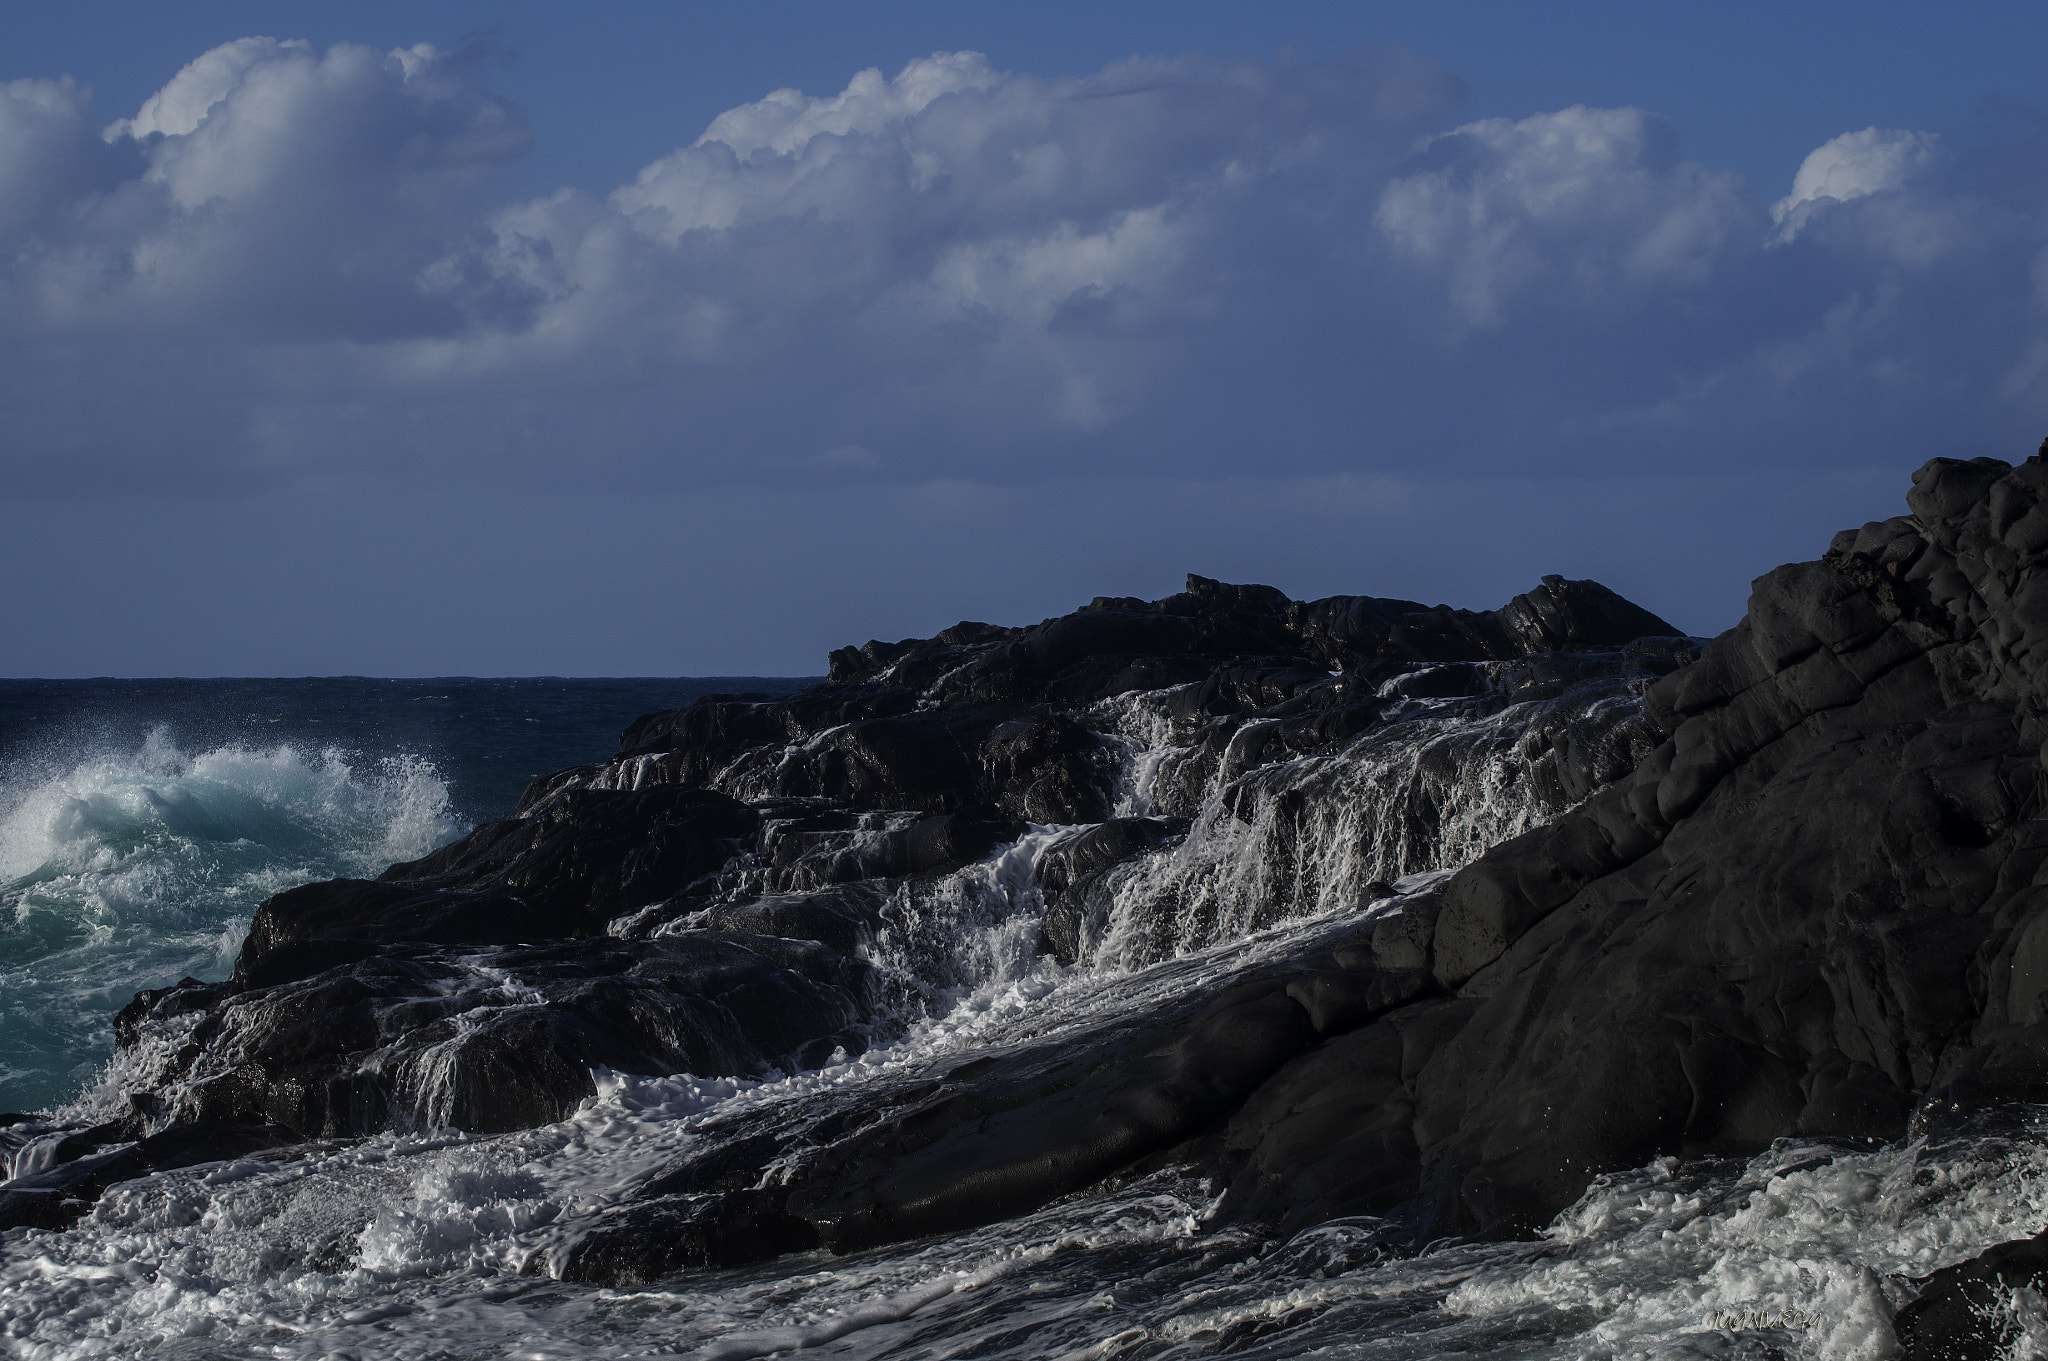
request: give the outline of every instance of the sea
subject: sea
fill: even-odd
[[[1064,966],[1036,955],[1032,864],[1062,829],[1036,828],[952,884],[958,965],[882,1045],[809,1073],[756,1075],[594,1073],[595,1096],[560,1124],[503,1136],[429,1130],[282,1150],[118,1184],[70,1231],[13,1229],[0,1236],[0,1356],[38,1361],[107,1356],[541,1361],[656,1357],[1051,1358],[1797,1357],[1878,1359],[1896,1354],[1889,1319],[1927,1272],[2048,1225],[2048,1109],[2012,1108],[1981,1124],[1889,1144],[1786,1139],[1753,1159],[1662,1160],[1602,1177],[1550,1225],[1525,1242],[1438,1242],[1419,1254],[1392,1250],[1372,1219],[1334,1220],[1282,1238],[1212,1218],[1220,1189],[1181,1169],[1105,1184],[992,1227],[838,1257],[823,1252],[619,1289],[573,1284],[553,1275],[571,1229],[713,1123],[738,1111],[846,1099],[964,1050],[1060,1036],[1315,945],[1439,878],[1452,864],[1359,865],[1395,877],[1395,897],[1366,907],[1338,892],[1303,902],[1281,921],[1222,923],[1189,949]],[[0,1109],[88,1121],[120,1086],[111,1019],[139,988],[226,977],[255,906],[278,890],[328,877],[373,875],[507,814],[533,776],[607,758],[629,719],[713,693],[784,694],[817,678],[0,680]],[[1524,714],[1460,715],[1445,701],[1417,700],[1413,722],[1351,754],[1328,854],[1356,853],[1378,791],[1413,782],[1420,752],[1459,743],[1453,788],[1428,797],[1470,803],[1464,825],[1497,840],[1541,811],[1502,804]],[[2009,1304],[2020,1356],[2048,1350],[2043,1301],[2022,1290]],[[1134,719],[1128,761],[1135,791],[1160,762],[1162,736]],[[1211,840],[1207,874],[1240,873],[1249,842]]]

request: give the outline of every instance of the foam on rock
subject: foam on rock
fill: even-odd
[[[706,1134],[583,1227],[559,1266],[569,1277],[621,1282],[821,1246],[844,1250],[997,1221],[1160,1157],[1206,1171],[1226,1191],[1219,1214],[1291,1228],[1361,1213],[1385,1218],[1388,1240],[1527,1233],[1577,1201],[1592,1179],[1669,1155],[1755,1155],[1778,1139],[1898,1138],[1913,1119],[2048,1096],[2048,825],[2042,818],[2048,604],[2048,465],[1936,459],[1915,476],[1908,515],[1838,535],[1823,558],[1759,577],[1744,621],[1697,653],[1667,625],[1594,584],[1550,579],[1498,612],[1473,613],[1359,596],[1309,602],[1199,578],[1165,601],[1110,599],[1028,629],[962,624],[933,638],[840,651],[829,684],[783,701],[725,697],[636,722],[614,761],[537,781],[515,818],[382,880],[299,890],[267,906],[233,985],[148,998],[130,1024],[203,1012],[190,1069],[243,1083],[243,1104],[207,1104],[187,1078],[177,1121],[331,1134],[391,1116],[304,1119],[307,1062],[336,1074],[479,1008],[420,1007],[482,986],[434,971],[493,969],[504,993],[479,1033],[529,1009],[513,1054],[578,1066],[668,1063],[753,1076],[881,1039],[928,961],[1001,922],[960,885],[1036,906],[1044,949],[1085,964],[1116,911],[1146,913],[1156,942],[1121,968],[1230,939],[1169,909],[1201,895],[1166,872],[1231,825],[1263,830],[1207,861],[1212,889],[1228,864],[1292,865],[1278,878],[1309,883],[1336,841],[1311,829],[1367,785],[1323,776],[1409,722],[1508,724],[1522,770],[1549,761],[1546,792],[1462,856],[1346,871],[1362,913],[1336,911],[1312,954],[1258,959],[1209,992],[1036,1039],[1026,1034],[926,1075]],[[731,1021],[721,1051],[648,1037],[697,1004],[663,993],[635,1009],[618,989],[659,956]],[[1252,903],[1231,887],[1236,932],[1330,904]],[[567,1079],[529,1118],[546,1118],[581,1090]],[[264,1016],[272,1047],[228,1044]],[[1458,872],[1392,891],[1399,874],[1442,867]],[[712,976],[712,957],[761,961]]]

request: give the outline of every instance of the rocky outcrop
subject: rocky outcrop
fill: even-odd
[[[1919,1101],[1974,1103],[2039,1095],[2048,1072],[2048,1046],[2030,940],[2042,930],[2044,838],[2039,697],[2048,581],[2034,574],[2048,540],[2048,465],[1936,460],[1916,475],[1910,515],[1837,536],[1823,561],[1780,568],[1757,581],[1746,620],[1649,693],[1650,714],[1668,738],[1633,774],[1542,831],[1497,848],[1445,886],[1431,943],[1430,970],[1470,1014],[1403,1085],[1414,1101],[1429,1212],[1445,1223],[1493,1230],[1537,1224],[1575,1197],[1592,1171],[1638,1164],[1658,1152],[1753,1151],[1780,1133],[1898,1136]]]
[[[118,1179],[287,1142],[422,1124],[498,1131],[554,1120],[593,1092],[591,1069],[743,1075],[811,1068],[889,1038],[969,976],[959,953],[1000,937],[978,893],[1028,899],[1037,946],[1097,989],[1088,1007],[850,1084],[734,1107],[615,1201],[572,1223],[551,1270],[616,1285],[820,1248],[842,1251],[989,1223],[1112,1178],[1170,1165],[1205,1174],[1223,1194],[1216,1214],[1285,1232],[1340,1216],[1377,1216],[1387,1251],[1452,1235],[1522,1235],[1573,1202],[1595,1176],[1665,1155],[1751,1155],[1779,1137],[1891,1139],[1997,1126],[2008,1103],[2048,1100],[2048,463],[1941,460],[1916,473],[1907,515],[1839,534],[1823,556],[1758,578],[1743,622],[1703,647],[1595,584],[1555,579],[1487,614],[1356,596],[1297,603],[1268,588],[1202,580],[1160,602],[1113,598],[1024,630],[964,623],[933,638],[835,652],[831,682],[786,699],[726,695],[633,723],[613,760],[537,780],[511,818],[378,879],[306,886],[264,904],[231,980],[145,992],[122,1016],[134,1110],[91,1130],[0,1117],[19,1176],[0,1191],[0,1224],[62,1225]],[[2009,1243],[1927,1277],[1896,1325],[1907,1355],[1989,1355],[2012,1338],[2011,1293],[2048,1279],[2042,1240]],[[1288,919],[1292,934],[1231,953],[1231,941]]]
[[[1822,561],[1785,567],[1758,579],[1746,619],[1647,695],[1661,741],[1631,772],[1548,825],[1499,845],[1447,882],[1324,940],[1328,953],[1272,969],[1206,1009],[1083,1047],[1111,1064],[1102,1087],[1027,1046],[873,1113],[859,1133],[784,1131],[785,1139],[829,1148],[751,1210],[800,1225],[803,1243],[843,1247],[1007,1213],[1088,1181],[1150,1146],[1209,1170],[1229,1186],[1221,1213],[1270,1219],[1282,1230],[1341,1214],[1380,1214],[1411,1236],[1525,1233],[1574,1200],[1592,1176],[1665,1154],[1756,1153],[1780,1135],[1901,1137],[1910,1120],[2041,1096],[2048,1076],[2048,880],[2043,879],[2041,668],[2048,660],[2048,466],[1938,460],[1916,475],[1910,515],[1839,535]],[[591,1232],[580,1271],[611,1280],[727,1257],[715,1233],[678,1258],[660,1256],[636,1215],[672,1223],[692,1212],[674,1194],[621,1210]],[[1170,1071],[1217,1073],[1221,1091],[1134,1075],[1114,1056],[1183,1053],[1222,1033],[1234,1046]],[[1915,1335],[1946,1327],[1929,1302],[1901,1325]],[[1231,1083],[1245,1054],[1252,1070],[1283,1059],[1246,1091]],[[2012,1274],[2004,1257],[1967,1277]]]
[[[1476,613],[1361,596],[1295,603],[1272,589],[1189,578],[1188,591],[1157,602],[1109,598],[1025,630],[964,623],[931,639],[842,651],[827,684],[784,699],[721,695],[631,724],[614,759],[536,780],[511,817],[376,879],[307,885],[266,901],[225,984],[185,983],[139,995],[117,1027],[135,1076],[131,1115],[92,1132],[79,1154],[162,1129],[258,1130],[269,1140],[347,1137],[389,1128],[513,1129],[558,1119],[594,1092],[592,1070],[743,1076],[813,1067],[888,1037],[965,975],[955,955],[975,925],[968,870],[1035,837],[1023,891],[1046,908],[1038,948],[1068,963],[1092,955],[1118,912],[1141,928],[1123,948],[1137,963],[1277,919],[1390,892],[1374,875],[1453,865],[1479,849],[1494,821],[1545,817],[1628,772],[1651,741],[1638,693],[1692,654],[1670,626],[1594,583],[1550,578],[1500,611]],[[818,1148],[796,1202],[702,1212],[728,1228],[683,1234],[711,1260],[810,1240],[848,1246],[1016,1212],[1217,1124],[1294,1054],[1436,984],[1416,966],[1383,978],[1367,953],[1345,967],[1268,970],[1227,1003],[1205,995],[1127,1018],[1108,1033],[1041,1043],[984,1068],[972,1094],[957,1070],[870,1119],[825,1110],[799,1138]],[[1372,742],[1410,743],[1392,795],[1368,817],[1385,844],[1347,867],[1322,863],[1360,817],[1350,781],[1375,769]],[[1476,792],[1494,812],[1454,829],[1458,783],[1476,762],[1515,786]],[[650,1191],[634,1213],[675,1229],[678,1191]],[[1072,1146],[1041,1147],[1054,1125],[1075,1128]],[[966,1168],[980,1190],[945,1189]],[[657,1184],[696,1184],[684,1169]]]
[[[1219,1213],[1290,1228],[1341,1215],[1384,1215],[1390,1240],[1527,1232],[1573,1201],[1594,1175],[1668,1154],[1746,1154],[1783,1135],[1899,1137],[1910,1122],[2043,1095],[2048,1073],[2048,824],[2042,818],[2048,607],[2048,464],[1937,460],[1916,474],[1908,515],[1838,535],[1824,557],[1760,577],[1744,621],[1700,650],[1600,587],[1556,580],[1488,615],[1362,598],[1309,602],[1203,580],[1159,603],[1114,599],[1026,630],[978,625],[834,654],[832,682],[787,700],[719,699],[635,723],[615,760],[537,781],[514,818],[377,881],[311,886],[267,903],[233,981],[144,995],[123,1023],[138,1043],[170,1035],[155,1121],[335,1135],[423,1117],[495,1129],[550,1118],[587,1093],[588,1067],[742,1073],[801,1066],[882,1038],[915,987],[941,984],[961,925],[960,872],[1038,837],[1030,883],[1045,905],[1042,950],[1084,963],[1119,940],[1138,964],[1122,1007],[865,1088],[773,1104],[704,1130],[683,1155],[591,1220],[559,1269],[584,1280],[623,1281],[821,1246],[842,1250],[991,1221],[1160,1158],[1207,1171],[1226,1192]],[[1241,928],[1330,907],[1302,886],[1354,895],[1294,957],[1252,956],[1223,983],[1175,993],[1172,956]],[[1454,846],[1455,813],[1435,796],[1485,742],[1504,743],[1532,824],[1491,845]],[[1404,794],[1357,818],[1371,756],[1421,714],[1453,736],[1399,746]],[[1384,834],[1401,821],[1378,864],[1465,866],[1407,895],[1330,857]]]
[[[2000,1358],[2031,1354],[2019,1292],[2031,1290],[2038,1296],[2048,1281],[2048,1235],[1996,1245],[1970,1260],[1944,1268],[1917,1282],[1919,1294],[1899,1312],[1894,1325],[1904,1361],[1996,1361]]]
[[[1219,667],[1282,673],[1272,680],[1291,690],[1321,671],[1347,671],[1372,662],[1471,662],[1620,645],[1639,637],[1673,635],[1673,627],[1596,583],[1552,576],[1499,611],[1473,612],[1392,599],[1345,596],[1296,603],[1269,586],[1226,584],[1191,574],[1184,592],[1155,602],[1100,596],[1081,610],[1024,630],[963,623],[930,639],[842,649],[830,655],[834,683],[880,680],[929,695],[940,704],[1085,702],[1129,691],[1209,681]]]

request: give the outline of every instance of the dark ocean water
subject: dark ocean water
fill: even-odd
[[[111,1052],[111,1017],[139,988],[226,975],[252,910],[266,896],[299,883],[342,875],[374,875],[394,861],[417,857],[485,820],[506,815],[533,776],[610,756],[622,726],[641,713],[680,707],[707,693],[784,693],[814,682],[804,678],[563,679],[342,679],[0,680],[0,1110],[46,1108],[67,1100],[92,1078]]]

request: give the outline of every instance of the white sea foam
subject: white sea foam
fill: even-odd
[[[689,1146],[706,1124],[918,1073],[942,1055],[1074,1031],[1226,981],[1248,963],[1295,954],[1334,926],[1309,922],[1264,933],[1246,950],[1215,948],[1120,977],[1071,970],[987,990],[891,1045],[825,1069],[766,1082],[599,1074],[599,1093],[570,1119],[543,1129],[486,1139],[390,1137],[194,1169],[118,1186],[72,1234],[15,1233],[0,1254],[0,1304],[12,1354],[52,1361],[199,1339],[221,1356],[744,1356],[828,1346],[833,1356],[923,1355],[940,1341],[990,1356],[1111,1355],[1142,1343],[1207,1351],[1224,1335],[1248,1339],[1232,1354],[1411,1358],[1453,1351],[1542,1358],[1728,1355],[1747,1335],[1792,1354],[1834,1359],[1884,1356],[1890,1316],[1915,1276],[2048,1223],[2048,1154],[2031,1135],[1853,1152],[1788,1142],[1744,1167],[1661,1162],[1599,1183],[1535,1242],[1444,1248],[1408,1261],[1373,1252],[1371,1220],[1321,1225],[1281,1245],[1238,1230],[1204,1232],[1214,1192],[1170,1176],[1073,1198],[1005,1225],[838,1260],[816,1254],[749,1270],[700,1273],[645,1290],[597,1290],[549,1280],[578,1223]],[[1729,1329],[1768,1316],[1787,1326]]]
[[[1733,1176],[1705,1176],[1668,1157],[1630,1174],[1600,1179],[1545,1235],[1557,1250],[1537,1261],[1479,1272],[1448,1293],[1443,1306],[1451,1314],[1503,1323],[1578,1316],[1591,1320],[1566,1356],[1707,1355],[1752,1333],[1808,1356],[1838,1361],[1891,1356],[1894,1346],[1889,1319],[1914,1294],[1910,1281],[2001,1241],[2036,1234],[2048,1223],[2048,1119],[2017,1137],[1981,1136],[1956,1142],[1932,1157],[1923,1141],[1855,1153],[1786,1139]]]
[[[1002,1226],[838,1259],[813,1254],[748,1270],[698,1273],[645,1290],[599,1290],[551,1280],[583,1222],[688,1148],[707,1124],[827,1100],[918,1075],[950,1055],[1080,1037],[1093,1026],[1227,985],[1245,969],[1310,951],[1347,921],[1293,922],[1124,974],[1042,965],[968,991],[895,1042],[819,1070],[765,1081],[597,1074],[598,1093],[565,1122],[494,1138],[394,1136],[251,1158],[123,1183],[72,1233],[14,1232],[0,1249],[0,1331],[10,1355],[44,1361],[193,1346],[223,1357],[736,1357],[819,1348],[839,1357],[919,1356],[942,1346],[1000,1358],[1213,1348],[1234,1336],[1233,1354],[1411,1358],[1453,1351],[1531,1357],[1724,1355],[1752,1333],[1794,1355],[1880,1357],[1905,1274],[1920,1274],[2048,1222],[2048,1155],[2031,1135],[1854,1152],[1788,1143],[1743,1168],[1660,1163],[1598,1184],[1536,1242],[1445,1248],[1405,1261],[1374,1250],[1372,1220],[1321,1225],[1281,1245],[1242,1230],[1205,1231],[1214,1190],[1170,1176],[1078,1196]],[[1798,1326],[1738,1334],[1712,1325],[1767,1315]]]
[[[186,974],[219,979],[229,970],[254,907],[276,891],[322,877],[375,874],[394,860],[416,858],[459,832],[442,776],[430,762],[406,754],[369,761],[335,750],[230,746],[186,753],[160,728],[136,748],[39,765],[24,761],[0,773],[0,953],[0,1065],[12,1072],[0,1106],[49,1104],[90,1079],[110,1047],[110,1015],[139,988],[164,985]]]
[[[1075,829],[1033,824],[1019,840],[998,847],[989,858],[929,883],[906,881],[895,890],[884,912],[885,925],[868,953],[874,961],[924,997],[924,1012],[943,1012],[962,996],[1002,987],[1040,972],[1044,965],[1035,950],[1045,906],[1035,875],[1039,859]]]
[[[1306,757],[1253,771],[1270,798],[1199,816],[1184,848],[1153,859],[1145,873],[1178,878],[1182,895],[1259,891],[1265,815],[1291,789],[1333,806],[1290,831],[1324,864],[1324,877],[1279,913],[1218,913],[1159,953],[1102,951],[1097,966],[1064,967],[1036,955],[1040,859],[1077,829],[1038,826],[979,865],[898,891],[870,954],[906,991],[894,1039],[811,1072],[748,1079],[594,1073],[596,1094],[564,1122],[508,1135],[390,1134],[341,1146],[309,1146],[121,1183],[73,1232],[14,1231],[0,1240],[0,1348],[27,1361],[161,1352],[237,1358],[738,1358],[806,1352],[852,1358],[1197,1356],[1411,1358],[1452,1353],[1535,1358],[1793,1355],[1843,1361],[1887,1355],[1890,1316],[1918,1275],[2048,1224],[2048,1140],[2032,1129],[1854,1151],[1789,1141],[1747,1164],[1661,1162],[1598,1182],[1543,1235],[1527,1243],[1447,1244],[1412,1259],[1388,1255],[1370,1218],[1316,1225],[1284,1243],[1207,1221],[1220,1189],[1171,1171],[1077,1195],[1002,1225],[838,1258],[813,1253],[741,1270],[695,1272],[643,1289],[595,1289],[555,1279],[588,1225],[718,1126],[742,1118],[773,1130],[959,1062],[1027,1043],[1084,1046],[1093,1030],[1228,987],[1247,971],[1319,953],[1472,854],[1543,811],[1500,773],[1527,758],[1517,713],[1479,720],[1421,703],[1406,726],[1347,751],[1353,768]],[[1123,810],[1144,811],[1173,752],[1170,725],[1132,715]],[[1425,855],[1384,844],[1373,821],[1422,796],[1458,837]],[[1395,896],[1362,909],[1351,887],[1400,874]],[[180,1041],[169,1029],[123,1061],[147,1067]],[[421,1060],[422,1127],[432,1123],[433,1062]],[[2039,1301],[2021,1297],[2015,1317],[2045,1334]],[[510,979],[488,1005],[534,1004]]]
[[[1120,818],[1147,817],[1153,813],[1157,780],[1166,763],[1187,750],[1174,742],[1175,731],[1168,707],[1175,696],[1194,687],[1184,686],[1154,691],[1133,691],[1106,699],[1095,705],[1090,717],[1107,739],[1121,747],[1123,758],[1113,804],[1115,815]]]

